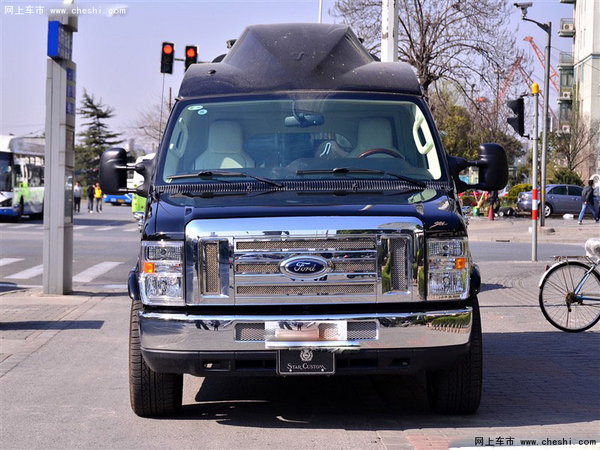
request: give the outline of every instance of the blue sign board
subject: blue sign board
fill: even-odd
[[[69,30],[58,21],[48,21],[48,56],[53,59],[58,60],[71,60],[72,56],[72,31]]]

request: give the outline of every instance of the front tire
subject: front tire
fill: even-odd
[[[442,414],[472,414],[476,412],[479,406],[481,397],[483,368],[482,347],[482,334],[479,307],[476,299],[473,309],[473,320],[470,343],[468,352],[457,364],[452,367],[433,372],[427,373],[427,388],[430,407],[434,412]]]
[[[551,216],[553,212],[553,209],[551,205],[547,203],[546,202],[544,209],[544,217],[547,218]]]
[[[141,351],[138,313],[141,309],[141,304],[138,300],[132,303],[130,322],[129,353],[129,375],[130,401],[132,409],[138,416],[145,417],[172,415],[180,409],[182,404],[183,380],[183,374],[175,374],[157,373],[147,366]]]

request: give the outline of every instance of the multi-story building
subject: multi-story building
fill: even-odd
[[[560,130],[565,133],[571,133],[570,125],[572,114],[576,111],[585,128],[592,129],[595,122],[600,122],[600,3],[596,0],[561,0],[561,3],[573,4],[574,8],[573,18],[562,19],[558,32],[559,36],[573,38],[573,54],[561,53],[559,57],[560,84],[559,109]],[[595,174],[600,174],[600,135],[590,144],[586,153],[590,156],[578,167],[578,171],[584,180]]]

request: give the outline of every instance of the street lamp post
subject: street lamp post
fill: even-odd
[[[546,64],[545,64],[544,87],[543,115],[542,132],[541,174],[540,191],[540,203],[541,207],[540,222],[540,227],[545,226],[545,197],[546,175],[546,162],[548,138],[548,123],[549,101],[550,58],[551,46],[551,38],[552,22],[543,23],[527,18],[527,9],[533,4],[531,2],[515,3],[514,5],[522,10],[522,20],[534,23],[540,28],[547,33],[547,37],[545,53]]]

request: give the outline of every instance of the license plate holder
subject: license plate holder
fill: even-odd
[[[284,350],[277,351],[277,373],[280,375],[330,375],[335,373],[335,355],[332,351],[303,348],[302,349]]]

